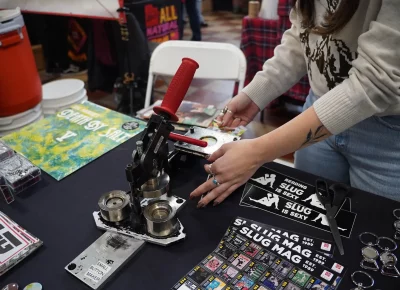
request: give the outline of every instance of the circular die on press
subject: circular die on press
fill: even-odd
[[[143,214],[146,220],[147,232],[150,236],[159,238],[163,237],[167,237],[175,234],[178,229],[179,224],[176,216],[176,212],[170,205],[168,201],[157,199],[153,199],[155,200],[150,201],[148,205],[144,209]]]
[[[115,190],[106,193],[101,196],[98,203],[100,210],[101,215],[104,220],[111,222],[120,222],[128,218],[131,212],[129,195],[125,191]]]

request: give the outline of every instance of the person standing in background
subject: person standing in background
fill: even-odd
[[[284,33],[280,45],[275,48],[274,57],[267,60],[262,69],[246,87],[229,102],[217,119],[222,127],[246,126],[271,101],[281,95],[308,73],[311,89],[301,114],[287,123],[265,135],[254,139],[236,141],[224,145],[208,158],[209,164],[205,165],[206,173],[214,175],[190,194],[191,198],[201,197],[197,207],[203,207],[212,201],[217,205],[247,181],[263,164],[295,151],[295,168],[337,182],[345,183],[353,187],[395,200],[400,201],[400,19],[400,0],[365,1],[359,0],[293,0],[293,8],[290,14],[291,28]]]
[[[186,8],[186,11],[189,18],[189,21],[192,32],[192,36],[191,40],[194,41],[201,41],[201,30],[200,19],[197,10],[196,1],[198,0],[182,0],[182,6],[181,13],[182,13],[180,29],[180,39],[184,38],[183,37],[184,24],[183,23],[184,19],[183,14],[184,16],[184,8]]]
[[[198,14],[199,19],[201,27],[208,27],[208,23],[206,23],[204,18],[202,14],[202,4],[203,0],[196,0],[196,7]]]

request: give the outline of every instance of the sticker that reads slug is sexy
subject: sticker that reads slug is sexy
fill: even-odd
[[[292,178],[265,167],[260,167],[249,181],[249,183],[269,191],[281,197],[285,197],[286,199],[294,201],[298,204],[303,205],[319,213],[324,214],[326,211],[324,205],[321,204],[315,192],[315,187],[303,182]]]
[[[249,205],[268,212],[317,228],[325,231],[330,232],[330,229],[328,221],[325,215],[315,211],[303,205],[294,202],[269,191],[249,183],[245,187],[245,193],[241,205]],[[351,212],[340,210],[335,219],[337,223],[340,234],[346,238],[350,238],[357,214]]]

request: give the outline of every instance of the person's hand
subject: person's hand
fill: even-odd
[[[205,167],[206,172],[214,176],[201,185],[190,194],[190,198],[193,199],[207,193],[199,202],[197,207],[204,207],[214,199],[214,206],[217,205],[227,198],[230,194],[246,182],[265,161],[262,157],[260,145],[258,139],[252,139],[250,140],[243,140],[229,143],[224,145],[213,154],[212,154],[208,160],[211,164],[206,164]],[[213,183],[214,178],[219,184],[219,186]]]
[[[230,101],[227,105],[228,111],[224,114],[220,114],[216,119],[219,123],[221,128],[222,127],[235,128],[239,126],[245,126],[251,121],[252,121],[257,114],[260,110],[256,104],[245,94],[241,92]]]

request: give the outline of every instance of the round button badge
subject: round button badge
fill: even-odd
[[[35,282],[33,283],[32,283],[26,286],[25,287],[23,290],[42,290],[43,288],[41,284],[36,282]]]

